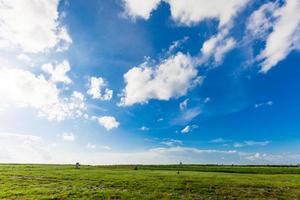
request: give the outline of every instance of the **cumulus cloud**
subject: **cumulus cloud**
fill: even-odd
[[[191,26],[199,23],[205,20],[215,19],[219,21],[219,33],[209,38],[203,45],[201,51],[203,55],[199,59],[199,64],[203,64],[211,57],[213,57],[217,65],[221,63],[225,54],[231,50],[236,46],[236,42],[234,38],[228,36],[229,31],[233,25],[233,18],[248,4],[249,0],[212,0],[208,1],[204,0],[187,0],[183,1],[179,0],[164,0],[165,3],[169,4],[171,13],[171,18],[177,23],[181,25],[187,26]],[[151,0],[147,1],[128,0],[124,0],[127,4],[132,6],[125,6],[126,13],[132,16],[139,16],[138,12],[143,13],[144,19],[149,19],[151,12],[156,9],[160,1],[159,0],[155,1]],[[176,47],[179,43],[173,43],[171,47]],[[153,6],[148,6],[151,4]]]
[[[201,50],[201,57],[193,58],[188,55],[180,53],[169,57],[153,68],[148,67],[147,62],[128,71],[124,76],[126,85],[120,105],[125,106],[129,106],[138,103],[147,103],[150,99],[167,100],[174,97],[179,97],[185,95],[188,89],[194,85],[193,80],[197,78],[201,81],[201,77],[198,77],[196,67],[207,62],[212,57],[216,64],[221,64],[225,54],[237,46],[235,39],[229,36],[229,31],[233,25],[233,19],[247,4],[250,0],[236,0],[224,1],[214,0],[209,2],[202,0],[189,0],[185,1],[175,0],[165,0],[170,6],[172,19],[178,23],[187,26],[195,24],[208,19],[215,19],[219,20],[219,33],[211,37],[203,43]],[[146,19],[150,18],[150,13],[156,8],[160,1],[147,1],[147,5],[151,3],[156,6],[150,6],[146,11],[140,8],[145,4],[145,1],[124,1],[133,3],[136,7],[132,10],[130,6],[126,6],[126,12],[131,13],[135,16],[138,10],[143,10]],[[178,46],[183,41],[179,41],[172,44],[170,48],[172,50]],[[179,88],[176,90],[173,88]]]
[[[43,116],[50,120],[56,120],[60,121],[66,118],[78,117],[82,115],[82,111],[85,110],[84,96],[80,92],[74,91],[68,99],[67,97],[63,98],[61,96],[61,92],[52,81],[48,81],[41,75],[37,76],[34,74],[28,71],[20,69],[7,69],[3,68],[5,69],[0,69],[0,97],[1,95],[0,104],[2,110],[7,108],[11,106],[20,107],[27,107],[37,109],[39,116]]]
[[[248,29],[255,35],[259,37],[263,36],[266,37],[266,41],[265,48],[262,50],[257,58],[261,63],[261,72],[265,73],[269,71],[272,67],[276,66],[279,62],[287,57],[290,52],[300,49],[300,7],[300,2],[297,0],[286,0],[284,4],[280,7],[277,3],[268,3],[262,6],[256,11],[251,15],[249,22]],[[272,29],[271,33],[266,36],[263,32],[269,33],[269,29]]]
[[[71,132],[65,132],[61,134],[61,138],[65,141],[72,142],[76,140],[74,139],[76,139],[74,134]]]
[[[236,46],[236,42],[234,38],[228,36],[230,30],[233,25],[233,19],[247,4],[250,0],[237,0],[223,1],[215,0],[211,1],[199,0],[189,0],[185,1],[175,0],[166,0],[170,5],[172,18],[177,22],[181,24],[189,26],[200,22],[206,20],[211,19],[215,19],[219,20],[219,33],[210,37],[210,38],[203,43],[201,50],[202,56],[198,59],[198,63],[202,64],[212,57],[216,64],[220,64],[224,58],[225,54],[232,50]]]
[[[0,101],[0,109],[5,109],[9,107],[28,107],[38,110],[38,116],[43,116],[50,120],[58,120],[58,121],[83,115],[82,111],[85,110],[84,97],[81,93],[74,91],[69,95],[64,95],[62,90],[57,87],[56,83],[70,84],[72,81],[67,75],[71,68],[67,60],[57,64],[44,64],[41,69],[47,75],[39,75],[30,71],[24,70],[24,66],[19,66],[18,62],[22,61],[26,65],[33,66],[34,62],[40,58],[38,53],[44,53],[54,49],[58,51],[66,50],[72,42],[67,30],[60,22],[61,20],[58,11],[59,0],[29,0],[25,1],[19,0],[2,0],[0,3],[0,19],[1,23],[0,30],[0,47],[8,51],[7,55],[13,55],[6,59],[0,58],[1,65],[0,72],[0,94],[2,97]]]
[[[219,19],[219,26],[223,26],[230,22],[233,16],[235,16],[241,8],[242,9],[248,2],[248,0],[222,0],[224,1],[216,0],[212,0],[208,1],[204,0],[187,0],[183,1],[179,0],[165,0],[169,3],[172,17],[175,21],[185,25],[192,25],[200,22],[207,19]]]
[[[77,91],[73,91],[70,97],[68,98],[64,98],[58,97],[58,101],[56,103],[48,105],[44,107],[39,108],[40,110],[39,115],[43,117],[43,116],[48,118],[47,119],[51,121],[52,120],[61,121],[66,119],[67,118],[73,118],[84,117],[84,113],[82,113],[86,110],[85,99],[83,94]]]
[[[123,92],[120,104],[122,106],[130,106],[137,103],[147,103],[151,99],[168,100],[174,97],[179,97],[185,95],[189,89],[202,82],[202,77],[197,75],[197,71],[193,62],[193,59],[188,55],[179,52],[179,53],[164,60],[155,67],[149,67],[147,62],[137,67],[134,67],[127,72],[124,76],[126,86]]]
[[[2,106],[3,106],[9,103],[14,103],[21,107],[30,106],[38,108],[46,105],[53,104],[58,101],[58,97],[59,91],[54,84],[49,82],[42,76],[37,76],[27,71],[19,69],[0,69],[0,79],[1,83],[0,92],[2,97],[0,101]]]
[[[39,1],[33,0],[2,0],[0,3],[0,19],[1,23],[0,32],[0,47],[5,48],[10,48],[19,49],[24,52],[35,53],[44,52],[52,48],[57,47],[58,50],[66,49],[72,41],[65,27],[60,24],[58,9],[59,0],[43,0]]]
[[[71,68],[69,62],[66,60],[65,60],[61,63],[56,64],[58,65],[54,65],[50,63],[49,63],[42,65],[42,70],[45,72],[50,75],[50,79],[55,83],[60,82],[67,84],[69,84],[72,82],[70,78],[65,74],[71,70]]]
[[[93,99],[105,100],[109,100],[112,98],[113,94],[113,90],[111,90],[107,88],[105,88],[106,84],[103,78],[99,77],[91,77],[90,79],[89,88],[87,92],[87,94],[91,95]]]
[[[237,14],[239,10],[247,4],[248,0],[222,0],[224,1],[216,0],[212,0],[208,1],[202,0],[187,0],[183,1],[179,0],[164,0],[164,2],[168,3],[170,7],[172,19],[177,22],[181,24],[188,25],[192,25],[200,22],[207,19],[218,19],[220,22],[220,26],[224,26],[225,24],[230,22],[231,18]],[[123,0],[123,4],[125,5],[125,12],[129,15],[135,17],[137,16],[145,19],[149,19],[151,12],[156,9],[159,4],[162,0],[151,0],[147,1],[131,0]]]
[[[18,64],[20,61],[27,66],[33,66],[36,60],[43,60],[42,55],[50,50],[55,50],[59,51],[66,50],[72,42],[67,30],[61,23],[61,19],[58,10],[59,0],[28,0],[24,1],[20,0],[2,0],[0,3],[0,47],[5,51],[4,56],[9,55],[7,59],[0,58],[1,65],[0,72],[0,94],[2,97],[0,101],[0,109],[5,109],[9,107],[27,107],[36,109],[39,116],[43,116],[50,120],[58,120],[58,121],[83,115],[82,111],[85,110],[84,97],[81,93],[74,91],[69,95],[61,94],[64,92],[56,86],[57,83],[71,84],[72,80],[66,75],[71,69],[69,62],[65,59],[62,63],[54,64],[44,64],[41,69],[46,75],[39,75],[30,71],[24,70],[25,67]]]
[[[96,116],[92,117],[95,121],[96,119],[100,125],[104,127],[107,131],[111,130],[115,128],[118,128],[120,124],[116,119],[116,118],[112,116],[109,116],[95,117]]]
[[[135,19],[137,17],[141,18],[146,19],[146,20],[150,18],[151,12],[157,8],[161,0],[149,0],[145,1],[137,0],[122,0],[123,5],[125,10],[125,15],[132,17]]]

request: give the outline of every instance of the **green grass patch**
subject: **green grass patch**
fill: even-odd
[[[138,166],[136,171],[134,166],[83,166],[78,170],[71,165],[0,165],[0,199],[98,199],[151,199],[155,200],[160,199],[269,199],[300,199],[300,168],[293,166],[227,166],[205,165],[180,165]],[[179,175],[176,171],[180,171]]]

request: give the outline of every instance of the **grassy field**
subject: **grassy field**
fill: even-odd
[[[6,165],[0,165],[0,199],[112,199],[134,199],[138,200],[147,199],[159,200],[164,199],[246,199],[300,199],[300,167],[292,167],[252,166],[226,166],[182,165],[146,166],[138,166],[136,171],[134,166],[83,166],[78,170],[74,169],[74,166],[62,165]]]

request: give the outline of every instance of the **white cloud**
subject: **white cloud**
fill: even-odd
[[[166,153],[175,153],[175,152],[179,153],[183,152],[200,153],[206,153],[211,154],[215,153],[230,154],[234,154],[238,153],[237,151],[233,150],[226,151],[211,149],[201,149],[190,147],[183,147],[173,146],[175,147],[165,148],[160,148],[162,147],[151,149],[152,152]]]
[[[2,97],[0,101],[2,106],[11,103],[17,104],[17,105],[22,107],[29,106],[39,108],[52,104],[56,103],[58,100],[59,91],[54,84],[49,82],[42,76],[37,76],[27,71],[19,69],[0,69],[0,92]]]
[[[199,58],[199,63],[203,63],[207,61],[210,57],[213,57],[216,64],[220,64],[222,61],[224,57],[224,55],[234,48],[236,45],[236,41],[231,37],[228,38],[228,31],[229,30],[225,29],[221,31],[216,35],[214,36],[204,42],[202,48],[201,47],[202,57]]]
[[[180,140],[170,139],[165,139],[165,141],[162,141],[161,144],[171,147],[172,146],[181,145],[184,143]]]
[[[59,52],[65,51],[68,50],[69,47],[72,42],[73,42],[72,39],[69,34],[66,28],[67,27],[62,27],[61,26],[60,31],[58,35],[59,40],[56,51]]]
[[[111,90],[107,88],[104,89],[104,88],[106,85],[106,84],[103,78],[99,77],[91,77],[90,79],[89,88],[87,92],[87,94],[91,95],[93,99],[106,100],[110,100],[112,98],[113,94],[113,90]],[[103,91],[103,95],[102,93]]]
[[[189,99],[185,99],[184,101],[179,104],[179,107],[181,111],[186,109],[188,104]]]
[[[9,133],[5,132],[1,132],[0,134],[0,138],[5,139],[15,139],[22,140],[26,143],[31,142],[40,142],[41,140],[42,139],[38,136],[25,134]]]
[[[169,48],[167,52],[167,54],[171,54],[172,53],[177,49],[182,46],[182,44],[186,42],[189,38],[188,36],[185,36],[183,39],[177,40],[173,42],[172,43]]]
[[[223,59],[224,55],[230,51],[234,48],[235,48],[236,44],[236,42],[233,38],[229,38],[225,40],[223,45],[220,45],[216,47],[214,57],[216,63],[220,63]]]
[[[172,13],[173,19],[176,15],[175,19],[180,22],[186,25],[190,25],[201,22],[201,21],[214,18],[219,20],[219,32],[215,35],[212,36],[203,43],[201,50],[202,55],[198,59],[198,64],[202,64],[207,62],[212,56],[216,65],[221,64],[226,53],[227,53],[236,47],[236,43],[235,39],[229,36],[229,32],[233,25],[233,19],[247,4],[250,0],[234,0],[226,1],[214,0],[208,2],[204,0],[189,0],[187,1],[169,0],[170,2],[174,2],[174,11],[175,14]],[[171,5],[171,11],[172,9],[172,3]]]
[[[267,3],[262,5],[258,10],[254,11],[248,19],[247,22],[247,30],[252,37],[264,39],[267,37],[271,30],[274,25],[275,16],[273,14],[274,10],[278,9],[279,5],[278,2],[269,2]]]
[[[272,106],[274,104],[273,101],[267,101],[269,102],[259,103],[255,104],[254,107],[257,108],[264,106]]]
[[[97,145],[90,143],[89,142],[86,146],[87,149],[96,150],[101,150],[110,151],[111,149],[111,147],[106,145]]]
[[[67,84],[69,84],[72,82],[70,78],[65,74],[71,70],[71,68],[69,62],[66,60],[65,60],[61,63],[56,64],[58,65],[54,65],[50,63],[49,63],[42,65],[42,70],[50,75],[50,79],[55,83],[60,82]]]
[[[271,141],[245,141],[244,143],[249,146],[265,146],[271,143]]]
[[[38,136],[29,134],[11,133],[4,132],[0,132],[0,161],[10,163],[38,163],[49,161],[51,157],[47,149],[47,144],[45,144],[42,138]]]
[[[74,134],[71,132],[65,132],[61,134],[61,138],[65,141],[72,142],[76,140],[74,139],[76,139]]]
[[[88,149],[96,149],[96,145],[89,143],[86,145],[87,150]]]
[[[135,19],[137,17],[145,19],[149,19],[150,18],[151,12],[157,8],[161,0],[148,0],[144,1],[138,0],[122,0],[123,5],[125,10],[125,15],[132,17]]]
[[[251,153],[232,150],[204,149],[183,146],[176,146],[176,144],[181,145],[180,141],[174,140],[170,147],[168,142],[165,147],[151,148],[147,150],[141,150],[134,152],[118,151],[120,152],[112,152],[110,146],[101,146],[95,145],[95,149],[92,151],[86,152],[81,149],[73,149],[69,151],[65,149],[61,149],[60,145],[53,145],[53,143],[44,140],[38,136],[32,135],[26,135],[14,133],[0,133],[0,159],[1,163],[54,163],[69,164],[79,162],[85,164],[158,164],[175,164],[180,162],[187,163],[201,163],[205,164],[209,163],[222,164],[285,164],[296,164],[300,162],[300,155],[298,154],[287,153],[275,154],[268,154],[261,152]]]
[[[65,27],[60,24],[58,9],[59,0],[42,0],[38,1],[34,0],[2,0],[0,3],[0,19],[1,23],[0,32],[0,47],[19,49],[24,52],[33,53],[45,52],[47,50],[56,47],[59,49],[66,49],[72,41]]]
[[[179,24],[187,26],[191,26],[199,23],[206,20],[215,19],[219,21],[219,33],[213,36],[206,41],[203,45],[201,50],[203,55],[198,59],[198,64],[202,64],[206,62],[212,55],[217,65],[221,63],[225,54],[231,50],[236,46],[236,42],[233,37],[228,37],[229,30],[233,25],[233,18],[248,4],[249,0],[212,0],[208,1],[204,0],[163,0],[170,5],[172,19]],[[132,16],[141,16],[141,14],[136,14],[140,12],[143,13],[144,19],[148,19],[152,11],[156,9],[160,1],[152,1],[124,0],[129,4],[133,6],[125,6],[126,13]],[[170,46],[171,51],[175,46],[176,47],[180,44],[179,41]],[[151,4],[153,6],[148,6]]]
[[[247,156],[246,155],[246,159],[251,160],[249,161],[254,161],[263,159],[268,157],[268,155],[266,154],[262,154],[257,152],[257,153]]]
[[[257,59],[262,62],[261,65],[261,72],[266,73],[279,62],[287,57],[290,52],[300,49],[300,9],[300,2],[297,0],[286,0],[284,4],[280,7],[274,10],[273,10],[276,5],[271,4],[263,5],[258,11],[254,12],[251,19],[260,20],[262,21],[255,22],[251,21],[250,26],[250,30],[256,34],[266,30],[272,28],[272,32],[267,36],[265,48],[261,52]],[[272,12],[273,16],[268,18],[264,16],[268,12]],[[260,17],[255,17],[258,15]],[[259,15],[263,15],[262,17]]]
[[[193,60],[190,56],[179,52],[179,53],[164,60],[159,64],[153,68],[147,67],[148,63],[144,63],[138,67],[134,67],[127,72],[124,76],[126,86],[123,92],[123,96],[121,99],[120,105],[125,106],[129,106],[138,103],[147,103],[151,99],[168,100],[174,97],[179,97],[185,95],[190,88],[202,82],[202,77],[198,76]]]
[[[102,146],[98,146],[98,148],[104,150],[109,151],[113,149],[109,146],[107,145],[100,145]]]
[[[207,97],[204,99],[204,103],[207,103],[211,101],[211,98],[209,97]]]
[[[116,128],[118,128],[120,124],[116,119],[115,117],[111,116],[95,117],[96,116],[92,117],[93,119],[97,120],[99,124],[103,126],[105,129],[109,131],[110,130]]]
[[[32,62],[31,61],[31,58],[26,54],[21,53],[21,54],[18,55],[17,58],[22,61],[24,61],[28,63]]]
[[[235,16],[241,8],[242,9],[248,2],[248,0],[212,0],[208,1],[204,0],[184,0],[186,1],[178,0],[165,0],[170,4],[172,18],[179,23],[186,25],[192,25],[208,19],[219,19],[219,26],[223,26],[230,22],[233,16]]]
[[[189,133],[191,128],[190,127],[189,125],[185,127],[181,130],[181,133]]]
[[[217,138],[212,140],[209,142],[214,143],[224,143],[228,141],[226,140],[225,140],[222,138]]]
[[[185,124],[189,122],[196,117],[201,114],[201,109],[199,107],[195,107],[193,108],[187,109],[180,113],[180,115],[174,119],[172,121],[173,124],[181,124],[179,125]]]
[[[0,100],[1,110],[6,109],[11,106],[18,107],[27,107],[37,109],[39,113],[39,116],[43,116],[51,120],[56,120],[60,121],[66,118],[78,117],[82,115],[81,111],[85,110],[84,96],[80,93],[75,91],[72,94],[69,98],[64,98],[60,97],[61,91],[57,88],[55,84],[46,80],[42,75],[38,76],[28,71],[19,69],[0,69],[0,94],[1,98]]]
[[[248,146],[265,146],[270,144],[272,142],[270,141],[256,141],[248,140],[250,141],[238,142],[234,143],[233,146],[237,148]]]
[[[192,131],[193,130],[198,128],[198,125],[188,125],[182,129],[181,132],[182,133],[188,133]]]
[[[239,148],[244,146],[244,144],[242,143],[237,142],[233,144],[234,147]]]
[[[169,81],[176,73],[171,73],[170,78],[165,78],[166,75],[161,75],[166,81],[161,84],[157,84],[160,80],[160,76],[158,73],[160,68],[166,68],[170,65],[176,65],[173,61],[177,61],[177,66],[181,66],[183,62],[190,67],[186,69],[193,69],[197,66],[207,62],[212,56],[216,64],[221,64],[225,54],[237,46],[234,38],[228,36],[230,28],[233,26],[233,19],[247,4],[250,0],[231,0],[227,1],[213,0],[208,2],[204,0],[187,0],[183,1],[179,0],[165,0],[170,6],[172,19],[180,24],[188,26],[210,19],[215,19],[219,20],[219,33],[211,37],[206,41],[204,43],[201,49],[202,56],[196,58],[192,58],[189,56],[180,53],[165,60],[154,69],[147,67],[147,62],[138,67],[134,67],[126,73],[124,77],[127,84],[120,105],[129,106],[138,103],[146,103],[151,99],[168,100],[173,97],[183,96],[191,86],[191,81],[195,78],[196,70],[191,71],[193,75],[188,77],[183,83],[179,82],[178,83],[182,84],[177,95],[173,88],[169,86]],[[145,1],[131,1],[136,6],[135,9],[131,9],[129,5],[126,7],[127,13],[137,13],[137,10],[143,10],[145,15],[145,19],[149,18],[150,14],[157,6],[151,6],[146,10],[141,9],[145,3]],[[171,45],[170,49],[176,48],[180,44],[179,41]],[[157,89],[158,85],[164,85],[165,87]],[[152,0],[146,3],[152,2],[154,4]],[[156,4],[160,4],[158,0]],[[175,71],[174,66],[172,71]]]
[[[148,131],[150,129],[148,127],[144,126],[143,126],[139,129],[143,131]]]
[[[226,24],[230,22],[231,18],[237,14],[239,10],[243,8],[247,4],[249,0],[212,0],[208,1],[202,0],[184,0],[186,1],[178,0],[163,0],[170,5],[172,19],[177,22],[189,26],[200,22],[209,19],[218,19],[220,22],[220,26],[224,26]],[[135,0],[123,0],[123,4],[125,5],[125,12],[130,16],[137,17],[141,17],[147,20],[150,16],[151,12],[156,9],[159,4],[161,0],[149,0],[145,1]]]
[[[48,120],[52,120],[61,121],[67,118],[71,118],[84,117],[84,115],[83,111],[86,110],[85,99],[83,94],[79,92],[76,91],[75,90],[69,98],[59,98],[59,101],[54,104],[49,105],[45,107],[40,108],[40,116],[46,116]]]

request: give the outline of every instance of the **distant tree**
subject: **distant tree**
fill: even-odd
[[[138,166],[135,166],[134,170],[138,170]]]
[[[179,165],[182,165],[184,163],[180,162]]]

